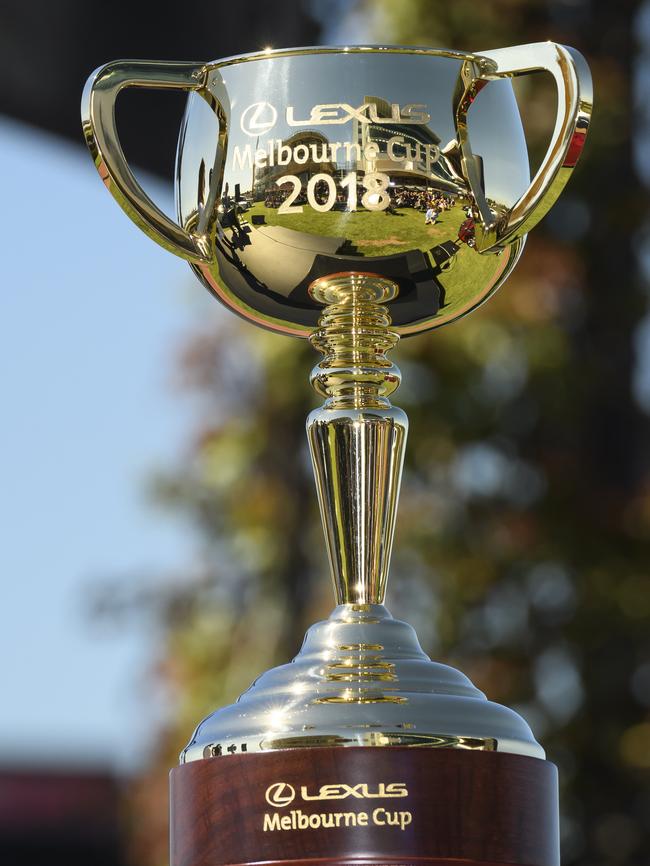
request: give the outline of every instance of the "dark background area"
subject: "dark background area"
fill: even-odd
[[[0,14],[0,112],[76,141],[80,141],[79,94],[88,75],[104,62],[119,58],[208,61],[264,48],[317,43],[320,26],[303,1],[287,0],[278,4],[263,2],[208,3],[192,11],[191,6],[145,2],[98,4],[67,0],[55,3],[6,1]],[[185,99],[170,93],[126,94],[120,96],[120,127],[125,149],[135,164],[168,178],[172,178],[179,120]]]

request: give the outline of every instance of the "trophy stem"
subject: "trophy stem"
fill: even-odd
[[[398,288],[395,283],[378,275],[349,272],[318,279],[309,288],[312,298],[324,306],[317,329],[310,337],[312,345],[325,356],[313,369],[310,380],[317,393],[326,398],[323,406],[310,413],[307,420],[307,430],[327,548],[337,604],[383,604],[392,545],[408,423],[407,415],[400,409],[392,406],[388,397],[400,385],[400,370],[385,355],[400,339],[390,328],[391,320],[385,304],[397,296]]]

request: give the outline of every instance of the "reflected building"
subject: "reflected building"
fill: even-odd
[[[382,124],[381,120],[368,123],[353,118],[353,140],[358,146],[360,157],[355,169],[364,173],[379,172],[389,174],[392,180],[406,187],[421,188],[424,180],[427,187],[443,192],[457,194],[464,192],[465,183],[452,168],[448,161],[439,136],[425,124],[399,123]],[[384,99],[374,96],[365,96],[363,105],[374,105],[377,117],[393,117],[393,106]],[[377,156],[369,158],[365,154],[377,150]]]
[[[361,175],[378,172],[388,175],[392,183],[408,189],[435,191],[455,196],[465,196],[466,184],[459,167],[456,141],[443,145],[439,136],[425,123],[399,122],[399,110],[384,99],[366,95],[363,104],[374,108],[366,121],[354,116],[345,128],[337,125],[333,128],[344,132],[344,140],[333,141],[315,129],[300,130],[284,139],[272,139],[261,153],[261,159],[254,161],[254,155],[259,150],[251,148],[248,164],[251,170],[251,190],[253,199],[259,201],[278,190],[277,180],[284,175],[292,175],[298,178],[304,188],[310,178],[319,173],[328,175],[338,182],[351,172]]]
[[[328,138],[318,131],[309,129],[300,131],[281,141],[273,142],[273,163],[254,167],[253,184],[253,196],[255,200],[262,200],[269,191],[277,189],[276,180],[285,175],[295,175],[304,185],[313,174],[322,173],[338,178],[340,174],[340,165],[335,158]]]

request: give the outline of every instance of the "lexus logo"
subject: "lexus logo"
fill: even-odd
[[[284,782],[279,782],[273,784],[268,787],[265,794],[265,798],[269,805],[277,808],[287,806],[294,800],[296,793],[292,785]]]
[[[241,115],[240,124],[242,131],[249,136],[256,137],[268,132],[275,125],[277,118],[277,111],[274,106],[267,102],[262,101],[254,103],[248,106]]]

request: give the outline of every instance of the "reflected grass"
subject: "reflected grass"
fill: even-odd
[[[467,217],[459,206],[443,212],[434,225],[425,225],[425,213],[411,208],[399,208],[394,215],[386,211],[373,212],[360,208],[354,212],[333,211],[320,213],[305,204],[301,214],[279,214],[276,208],[266,207],[263,202],[257,202],[247,211],[244,218],[250,221],[253,215],[263,215],[267,226],[279,226],[301,232],[328,237],[342,236],[353,245],[360,257],[394,255],[418,248],[427,254],[436,246],[449,241],[458,242],[458,229]],[[463,244],[459,244],[458,252],[435,277],[445,291],[445,304],[442,311],[445,315],[470,303],[480,295],[499,267],[499,258],[493,255],[482,255]],[[429,256],[432,267],[436,268],[434,260]]]
[[[263,202],[258,202],[244,215],[264,215],[266,225],[283,227],[316,235],[345,237],[364,255],[389,255],[401,253],[416,247],[426,251],[444,241],[457,239],[458,228],[465,218],[464,212],[456,208],[442,213],[435,225],[425,225],[425,213],[409,208],[399,208],[394,215],[387,211],[372,212],[361,208],[354,212],[340,211],[318,212],[304,204],[302,214],[278,214],[278,209],[266,207]]]

